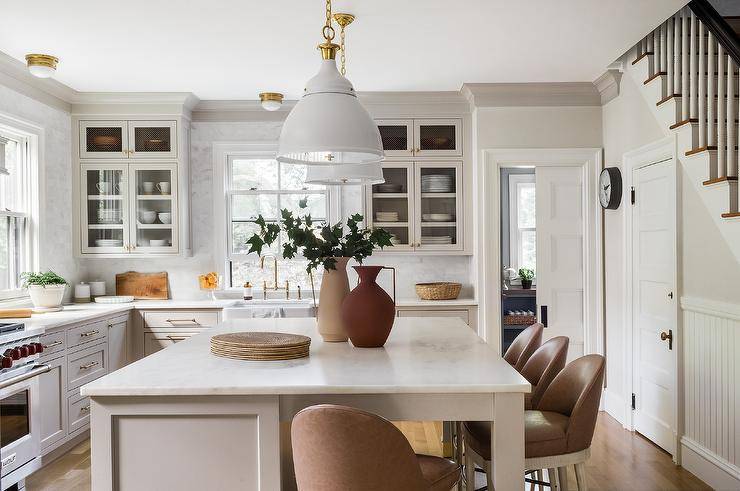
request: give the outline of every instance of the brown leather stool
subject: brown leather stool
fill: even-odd
[[[525,394],[525,409],[537,409],[539,402],[550,384],[565,366],[568,352],[569,338],[564,336],[559,336],[550,339],[541,345],[528,360],[520,372],[523,377],[531,384],[532,389],[530,394]]]
[[[294,463],[297,486],[300,491],[345,491],[410,490],[449,491],[460,480],[461,468],[455,462],[439,457],[416,455],[406,438],[393,424],[377,415],[353,408],[334,405],[318,405],[301,410],[293,419],[291,432]]]
[[[544,326],[538,322],[525,329],[517,336],[509,347],[504,355],[504,359],[518,371],[520,371],[531,356],[541,344],[543,330]]]
[[[538,405],[538,409],[525,411],[525,468],[529,471],[547,469],[553,489],[567,490],[567,466],[574,464],[579,491],[586,490],[585,462],[589,457],[591,443],[595,428],[603,382],[605,361],[602,355],[587,355],[571,362],[558,374],[546,390]],[[488,475],[489,489],[492,489],[490,482],[491,457],[490,453],[491,425],[487,422],[466,422],[463,424],[467,489],[473,490],[475,463],[483,468]],[[558,479],[554,479],[556,468]]]

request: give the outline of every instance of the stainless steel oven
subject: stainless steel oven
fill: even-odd
[[[40,467],[40,445],[39,426],[40,408],[38,375],[50,371],[49,365],[38,364],[38,360],[43,348],[39,342],[39,332],[31,333],[20,328],[12,332],[0,332],[0,489],[4,490],[19,483],[22,488],[24,478]],[[0,325],[1,329],[8,325]]]

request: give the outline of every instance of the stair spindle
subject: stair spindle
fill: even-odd
[[[718,43],[717,50],[717,133],[718,131],[717,143],[718,177],[727,177],[727,154],[726,149],[727,145],[726,134],[727,125],[725,116],[727,105],[725,101],[725,95],[726,85],[725,81],[726,57],[723,46]]]
[[[679,15],[678,14],[673,17],[672,21],[674,25],[674,45],[673,49],[674,57],[674,94],[682,95],[681,76],[681,24]],[[677,112],[679,117],[677,122],[683,119],[679,105],[679,109]]]
[[[736,148],[737,136],[737,125],[736,121],[737,117],[737,105],[735,101],[735,95],[736,91],[735,82],[735,73],[737,66],[733,59],[728,56],[727,67],[727,118],[726,122],[727,130],[727,175],[737,177],[738,173],[738,156]]]
[[[689,17],[685,11],[683,11],[681,17],[681,37],[682,43],[681,52],[682,60],[681,65],[682,69],[681,72],[682,78],[681,82],[682,96],[682,121],[690,118],[690,97],[691,88],[689,78],[690,65],[689,58],[689,51],[690,47],[689,42]]]
[[[716,84],[715,80],[716,62],[715,58],[716,44],[713,34],[710,31],[707,40],[707,96],[708,102],[707,109],[707,145],[717,148],[717,138],[715,122],[716,116],[716,105],[717,101],[715,95],[715,90]],[[710,178],[717,178],[716,169],[713,169],[714,173]]]
[[[698,64],[698,109],[699,129],[699,147],[707,147],[707,112],[706,85],[707,81],[706,72],[706,58],[705,35],[704,24],[699,21],[698,30],[699,43],[698,52],[699,59]]]
[[[667,62],[668,57],[667,54],[667,46],[666,33],[667,27],[665,22],[659,27],[660,35],[660,48],[661,46],[660,55],[660,71],[667,73],[668,68],[667,67],[668,63]],[[662,96],[666,98],[666,84],[664,83],[662,84],[663,90]]]
[[[667,39],[666,37],[667,57],[666,63],[667,69],[667,96],[672,96],[677,92],[674,88],[674,66],[675,62],[674,57],[674,23],[673,18],[669,18],[666,22],[666,31]]]
[[[697,41],[698,43],[697,28],[697,17],[692,11],[690,15],[690,51],[689,55],[690,59],[689,70],[690,87],[689,96],[689,119],[697,119],[698,109],[698,69],[697,71],[698,58]]]
[[[660,35],[660,26],[653,31],[652,35],[654,45],[655,73],[656,75],[662,71],[662,47]]]

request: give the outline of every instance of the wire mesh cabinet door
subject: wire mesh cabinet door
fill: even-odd
[[[177,159],[177,132],[176,121],[128,121],[128,138],[130,150],[129,158],[134,159]]]

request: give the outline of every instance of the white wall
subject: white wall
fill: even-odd
[[[679,211],[682,230],[679,247],[683,278],[681,285],[681,295],[715,301],[740,303],[737,293],[740,289],[740,266],[733,255],[729,244],[724,240],[703,201],[702,193],[709,192],[688,176],[684,170],[684,165],[693,165],[690,161],[679,161],[679,192],[681,207]],[[629,211],[629,190],[625,189],[622,206],[617,210],[606,210],[604,217],[605,239],[605,282],[606,288],[605,309],[607,360],[607,409],[611,403],[615,411],[628,399],[630,389],[623,384],[624,354],[632,348],[624,345],[626,319],[623,318],[625,277],[624,218]],[[632,77],[626,75],[621,78],[620,95],[603,107],[603,124],[605,165],[622,167],[622,154],[665,137],[668,133],[658,123],[646,103]],[[625,414],[617,412],[615,417],[624,418]],[[719,225],[734,226],[726,222]]]
[[[82,259],[88,271],[88,279],[101,278],[107,282],[108,289],[112,292],[115,284],[115,274],[131,270],[143,272],[168,271],[171,297],[178,299],[205,298],[207,294],[198,290],[196,276],[216,269],[214,242],[213,179],[212,147],[214,142],[277,142],[281,127],[281,122],[196,122],[192,124],[191,141],[191,165],[193,254],[192,258],[122,259]],[[425,281],[459,281],[466,287],[462,295],[472,296],[469,257],[417,256],[384,255],[369,258],[364,264],[381,264],[398,268],[398,298],[415,298],[414,283]],[[347,188],[343,193],[342,212],[345,217],[357,212],[363,212],[363,195],[356,189]],[[390,292],[391,286],[389,276],[383,273],[378,282]],[[264,278],[254,278],[253,283],[259,286],[264,279],[271,283],[270,271],[266,270]],[[354,271],[350,269],[350,279],[352,286],[356,281]],[[305,292],[309,285],[301,285]]]
[[[79,262],[74,258],[72,244],[72,184],[71,151],[71,117],[68,113],[41,103],[4,86],[0,85],[0,112],[28,122],[44,129],[43,159],[39,164],[43,172],[39,189],[41,201],[40,244],[40,270],[51,269],[73,284],[82,278],[84,273]],[[68,288],[67,299],[71,295]]]

